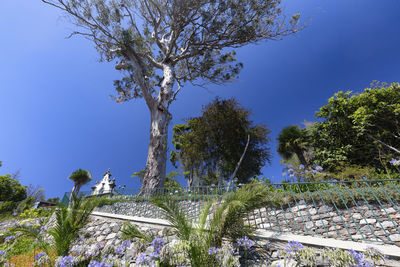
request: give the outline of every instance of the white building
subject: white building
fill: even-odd
[[[110,167],[105,174],[100,182],[100,184],[97,180],[96,183],[92,188],[92,194],[90,195],[101,195],[108,194],[112,193],[112,192],[116,185],[115,184],[115,178],[113,179],[111,179]]]

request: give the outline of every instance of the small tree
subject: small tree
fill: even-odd
[[[176,98],[182,86],[187,82],[202,84],[207,82],[222,84],[235,78],[242,67],[241,63],[235,64],[235,52],[231,49],[266,40],[278,40],[299,30],[298,23],[299,15],[294,15],[288,22],[282,14],[279,0],[252,1],[234,0],[87,0],[83,1],[73,0],[42,0],[43,2],[62,10],[71,17],[73,22],[80,30],[74,32],[70,35],[80,35],[93,41],[102,58],[107,61],[117,61],[116,69],[123,72],[123,79],[114,82],[118,95],[114,100],[121,102],[143,97],[150,111],[151,123],[149,148],[142,188],[151,188],[162,187],[164,183],[167,157],[167,140],[168,126],[172,116],[169,111],[169,106]]]
[[[250,119],[250,111],[242,107],[233,99],[225,100],[221,100],[217,98],[210,104],[203,108],[203,114],[199,117],[189,119],[185,125],[178,125],[174,127],[173,143],[176,150],[171,152],[171,160],[174,165],[179,161],[191,187],[195,178],[201,178],[205,184],[217,183],[229,179],[236,170],[236,176],[240,182],[244,183],[256,175],[261,174],[261,169],[270,158],[269,149],[267,145],[269,140],[269,130],[262,124],[255,125]],[[242,161],[238,169],[236,168],[242,157]],[[242,155],[245,150],[247,150],[243,158]]]
[[[92,180],[92,176],[90,172],[87,170],[85,170],[79,169],[75,171],[67,178],[73,181],[74,183],[73,190],[72,188],[71,195],[70,200],[71,200],[73,195],[75,195],[77,196],[79,192],[82,185],[86,184]]]
[[[296,155],[300,163],[307,167],[308,163],[305,156],[305,152],[308,144],[307,139],[307,133],[306,129],[300,129],[296,124],[292,126],[288,126],[282,129],[278,137],[278,147],[277,152],[281,155],[283,159],[288,160],[295,155]]]

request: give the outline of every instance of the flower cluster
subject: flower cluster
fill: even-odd
[[[300,164],[297,168],[290,164],[287,166],[288,175],[291,179],[296,177],[299,179],[313,177],[318,175],[322,175],[323,167],[317,165],[306,167],[302,164]],[[286,177],[287,173],[285,172],[281,174]]]
[[[150,267],[156,266],[155,260],[156,259],[152,257],[155,255],[147,255],[146,253],[140,253],[136,259],[136,265],[141,266],[152,266]],[[155,252],[151,253],[153,254]]]
[[[285,248],[288,253],[297,252],[304,248],[304,246],[300,243],[296,241],[289,241],[288,245]]]
[[[149,254],[143,253],[139,254],[137,258],[136,259],[136,264],[140,266],[143,265],[148,266],[146,265],[152,266],[156,266],[156,262],[159,258],[161,250],[164,246],[165,240],[161,238],[155,238],[151,243],[151,247],[153,248],[153,252]]]
[[[0,257],[3,257],[7,255],[7,252],[4,250],[0,250]]]
[[[347,252],[351,255],[352,261],[352,266],[363,267],[371,267],[375,266],[373,263],[369,262],[364,258],[364,254],[361,252],[357,252],[352,249]]]
[[[50,262],[50,258],[45,252],[41,252],[35,256],[34,259],[34,266],[43,266],[48,263]]]
[[[111,267],[114,265],[110,264],[108,264],[104,261],[106,260],[104,260],[100,262],[95,260],[91,260],[88,266],[89,267]]]
[[[397,159],[397,160],[393,158],[392,158],[390,162],[391,165],[396,166],[400,166],[400,159]]]
[[[245,236],[241,238],[239,238],[237,239],[237,243],[239,247],[241,247],[245,250],[249,250],[254,244],[254,242],[246,236]]]
[[[165,241],[163,238],[156,238],[152,241],[151,245],[154,249],[155,252],[159,253],[161,249],[164,245]]]
[[[225,266],[223,267],[230,266],[239,266],[238,256],[237,258],[236,256],[238,255],[238,251],[228,244],[224,244],[223,248],[210,247],[208,251],[209,256],[214,256],[220,266]],[[248,241],[247,239],[246,242]]]
[[[5,241],[7,243],[11,242],[17,237],[14,235],[12,235],[7,237],[6,236]]]
[[[71,267],[75,265],[76,262],[77,264],[77,259],[74,257],[70,255],[69,256],[59,257],[56,262],[56,267]]]

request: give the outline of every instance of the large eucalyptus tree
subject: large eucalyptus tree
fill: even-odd
[[[149,148],[142,188],[156,188],[164,185],[167,153],[167,138],[168,126],[172,116],[169,111],[169,106],[176,98],[179,91],[186,82],[194,84],[204,84],[209,82],[219,84],[233,80],[242,67],[241,63],[235,63],[235,53],[232,49],[264,40],[278,40],[299,30],[298,23],[299,17],[298,13],[287,20],[280,9],[280,0],[41,0],[64,11],[78,28],[71,35],[80,35],[93,41],[103,60],[116,62],[116,69],[123,72],[123,79],[114,82],[118,95],[114,98],[118,103],[143,97],[150,111],[151,119]]]

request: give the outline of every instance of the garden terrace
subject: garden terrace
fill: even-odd
[[[398,203],[400,199],[399,180],[394,179],[378,180],[342,181],[266,184],[270,193],[265,196],[265,207],[256,210],[248,215],[246,219],[247,223],[257,228],[279,233],[289,232],[304,235],[326,237],[345,240],[360,241],[360,240],[384,244],[395,244],[400,246],[400,212]],[[163,218],[163,212],[151,203],[156,199],[173,199],[177,201],[181,209],[188,217],[193,219],[197,218],[204,204],[211,200],[220,201],[224,194],[229,194],[225,188],[211,187],[196,187],[192,188],[172,189],[166,188],[158,189],[154,196],[138,196],[139,190],[130,190],[116,191],[103,201],[96,210],[103,213],[118,214],[147,218]],[[82,195],[89,194],[82,191]]]

